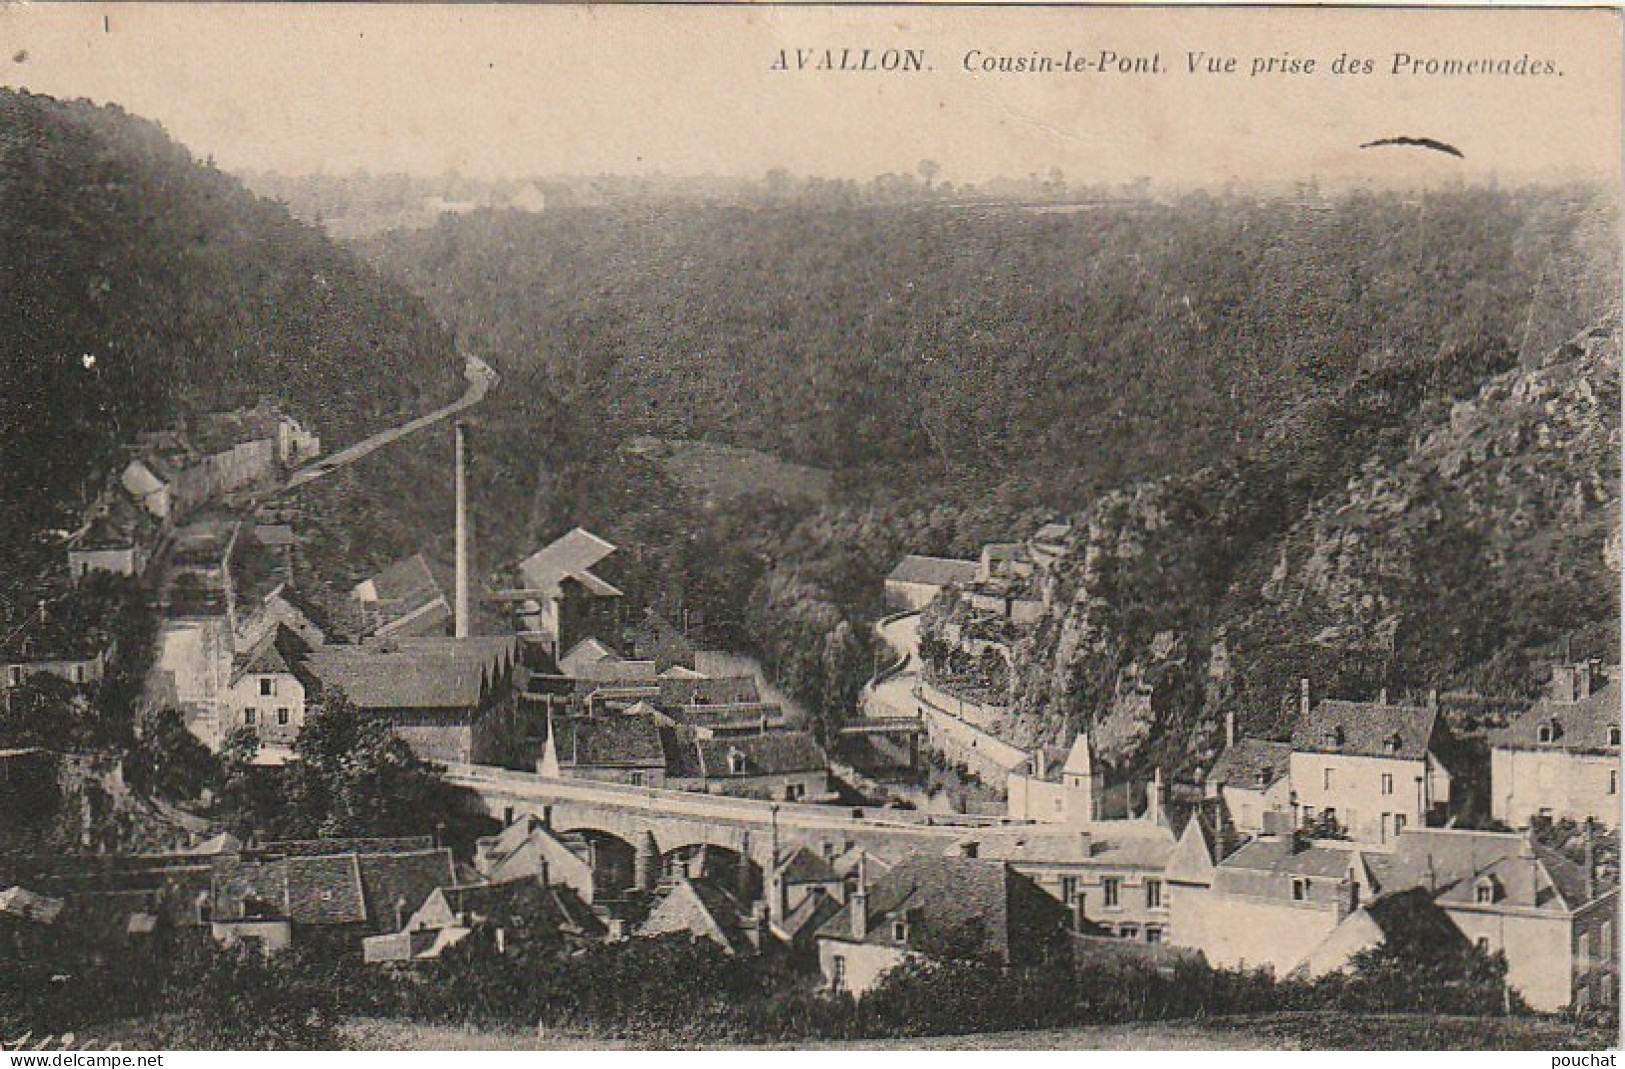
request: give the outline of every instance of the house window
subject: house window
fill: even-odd
[[[1120,904],[1119,900],[1120,888],[1120,879],[1116,877],[1107,877],[1102,880],[1103,905],[1107,908],[1118,908]]]
[[[76,664],[73,670],[74,682],[80,684],[84,683],[85,679],[85,670],[83,664]]]
[[[1488,937],[1481,936],[1476,939],[1476,945],[1478,950],[1485,953],[1489,953],[1490,949],[1490,942]]]
[[[1608,730],[1608,745],[1616,747],[1620,746],[1621,742],[1621,730],[1619,726],[1611,726]]]
[[[1124,924],[1119,927],[1118,934],[1120,938],[1127,940],[1135,940],[1139,938],[1139,926],[1132,924]]]
[[[1396,836],[1403,832],[1406,824],[1406,815],[1397,813],[1393,817],[1394,823],[1394,832]]]
[[[9,682],[11,686],[17,686],[21,685],[23,675],[21,666],[9,666],[8,671]]]
[[[1323,768],[1323,789],[1329,791],[1335,788],[1335,770],[1330,767]]]
[[[1146,943],[1151,944],[1160,944],[1163,940],[1163,931],[1160,926],[1152,925],[1148,925],[1145,930]]]
[[[834,955],[831,960],[831,988],[838,991],[846,989],[847,965],[846,958],[841,955]]]
[[[1381,793],[1386,796],[1391,796],[1394,792],[1394,782],[1393,775],[1389,773],[1383,773],[1381,776]]]
[[[1294,877],[1291,882],[1291,892],[1293,901],[1307,901],[1309,896],[1309,882],[1306,878],[1298,877]]]
[[[1609,774],[1609,782],[1608,793],[1611,795],[1618,795],[1619,770],[1615,769],[1610,769]]]
[[[801,800],[805,796],[806,788],[804,784],[798,783],[790,783],[785,785],[785,800],[793,802]]]
[[[1489,880],[1480,880],[1475,888],[1475,904],[1490,904],[1494,902],[1495,896],[1495,887]]]
[[[745,755],[736,749],[729,751],[728,758],[729,772],[733,775],[739,775],[744,772],[745,764]]]
[[[283,707],[277,709],[277,724],[280,726],[288,726],[290,719],[290,709]]]
[[[634,771],[629,773],[628,781],[630,785],[642,787],[646,785],[646,774],[642,771]]]
[[[1543,743],[1550,743],[1556,740],[1561,734],[1561,728],[1557,720],[1554,718],[1539,726],[1537,734],[1538,740]]]
[[[908,926],[906,920],[900,919],[892,921],[892,937],[894,941],[901,943],[906,943],[908,939]]]
[[[252,707],[244,709],[244,723],[248,726],[253,726],[256,722],[256,710]]]
[[[1145,884],[1145,896],[1147,909],[1159,909],[1163,907],[1162,894],[1162,881],[1155,879],[1146,879]]]
[[[1077,878],[1073,876],[1062,876],[1061,881],[1061,899],[1063,903],[1070,904],[1077,898]]]
[[[275,683],[274,679],[267,677],[262,677],[259,681],[260,696],[275,696]]]

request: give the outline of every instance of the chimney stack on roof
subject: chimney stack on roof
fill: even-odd
[[[1592,817],[1587,817],[1583,828],[1584,844],[1583,848],[1584,886],[1585,900],[1590,903],[1596,896],[1596,863],[1594,837],[1594,823]]]
[[[851,926],[850,933],[853,939],[861,940],[866,937],[868,928],[868,904],[866,854],[860,853],[858,861],[856,885],[849,900]]]

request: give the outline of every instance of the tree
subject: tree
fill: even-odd
[[[333,691],[311,711],[294,745],[295,757],[282,769],[282,810],[273,820],[278,834],[291,837],[385,836],[431,833],[454,818],[453,791],[444,781],[441,768],[420,759],[394,731],[387,717],[359,710],[341,692]]]
[[[166,707],[147,719],[126,761],[126,770],[132,781],[148,791],[163,797],[183,801],[195,799],[208,787],[217,785],[221,778],[221,764],[186,727],[179,712]]]
[[[941,172],[941,166],[933,160],[922,159],[917,166],[917,171],[925,182],[926,188],[930,188],[933,181]]]

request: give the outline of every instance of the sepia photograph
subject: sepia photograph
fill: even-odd
[[[1534,1051],[1556,1065],[1611,1065],[1620,1043],[1622,20],[1614,9],[832,4],[538,4],[0,3],[0,1058],[14,1065],[157,1067],[196,1051],[1083,1051]]]

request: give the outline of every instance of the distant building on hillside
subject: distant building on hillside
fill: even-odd
[[[977,561],[926,556],[910,554],[902,558],[885,580],[885,592],[888,605],[897,609],[910,611],[923,609],[944,589],[953,586],[963,586],[975,578],[978,571]]]
[[[517,606],[520,630],[558,659],[583,639],[595,634],[616,634],[623,592],[592,571],[616,551],[616,546],[578,526],[521,562],[518,569],[524,592]]]
[[[157,521],[121,491],[109,490],[100,495],[85,516],[83,526],[71,536],[67,544],[69,575],[79,580],[93,572],[105,572],[128,577],[137,577],[144,573],[158,538]]]
[[[1621,726],[1621,691],[1617,668],[1606,674],[1599,663],[1556,665],[1545,697],[1503,729],[1491,734],[1491,813],[1494,818],[1514,827],[1526,827],[1535,819],[1592,820],[1612,829],[1620,826]]]
[[[238,729],[251,730],[264,746],[285,750],[292,746],[304,724],[306,713],[305,687],[295,668],[311,649],[296,632],[280,624],[257,643],[236,657],[224,702],[220,728],[222,737]]]
[[[1289,743],[1244,737],[1227,746],[1206,776],[1205,785],[1207,795],[1220,801],[1232,828],[1242,835],[1251,836],[1262,833],[1271,819],[1281,822],[1274,830],[1282,830],[1292,822],[1292,748]]]
[[[441,583],[425,556],[420,552],[396,562],[352,588],[351,599],[362,622],[364,634],[375,636],[397,635],[419,637],[445,634],[452,616],[452,608]]]

